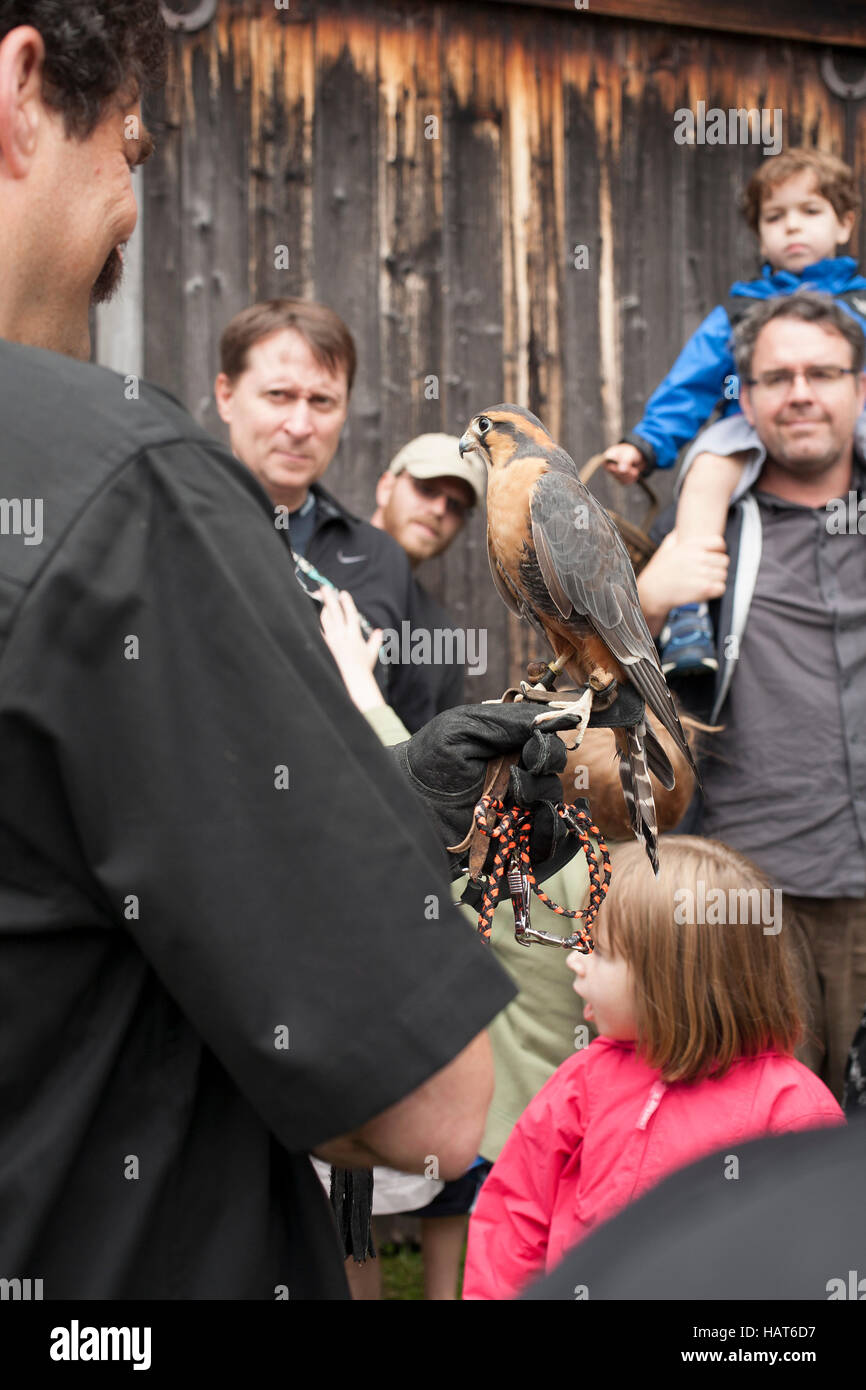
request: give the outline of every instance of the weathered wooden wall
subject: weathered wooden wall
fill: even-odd
[[[358,340],[360,366],[348,427],[327,484],[362,515],[371,511],[374,481],[395,450],[416,432],[443,429],[459,434],[473,413],[504,398],[529,405],[580,461],[637,421],[643,402],[689,334],[734,280],[757,271],[756,247],[736,208],[737,193],[762,156],[756,146],[682,146],[674,142],[674,111],[695,106],[782,108],[785,143],[819,144],[864,165],[862,109],[830,94],[820,74],[820,45],[669,27],[558,9],[480,3],[293,1],[288,11],[254,0],[221,1],[214,21],[198,33],[174,36],[168,91],[147,113],[159,150],[144,173],[144,346],[146,374],[177,393],[210,429],[221,431],[211,397],[219,334],[230,316],[253,300],[281,294],[316,296],[343,314]],[[490,670],[473,685],[476,696],[497,693],[524,647],[491,586],[480,517],[445,557],[421,572],[462,624],[489,629]],[[275,247],[289,247],[290,268],[275,270]],[[601,494],[623,505],[623,491],[602,480]],[[574,267],[578,246],[587,247],[588,269]],[[424,389],[430,376],[438,378],[438,399]]]

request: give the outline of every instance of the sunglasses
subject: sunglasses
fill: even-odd
[[[444,496],[446,500],[446,509],[449,515],[459,520],[463,520],[474,510],[474,504],[466,503],[451,495],[433,481],[425,480],[420,480],[407,473],[407,476],[418,495],[430,501],[435,501]]]

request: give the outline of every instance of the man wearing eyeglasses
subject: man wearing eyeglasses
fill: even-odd
[[[430,652],[444,658],[423,663],[419,668],[424,677],[423,704],[413,713],[421,725],[439,712],[463,703],[465,662],[454,658],[460,656],[460,644],[454,641],[435,643],[433,634],[454,633],[453,619],[417,580],[417,570],[422,563],[444,553],[454,541],[484,494],[485,465],[460,456],[458,437],[440,433],[429,433],[417,436],[399,450],[379,480],[376,491],[376,510],[371,518],[372,525],[389,533],[406,553],[414,572],[412,616],[412,632],[431,633]]]
[[[711,598],[720,667],[702,713],[724,728],[710,739],[702,771],[705,792],[697,820],[701,831],[746,853],[771,876],[804,926],[815,991],[813,1026],[820,1047],[805,1058],[839,1097],[848,1053],[866,998],[866,672],[866,542],[857,525],[866,491],[866,466],[855,435],[866,397],[863,333],[851,314],[824,295],[804,291],[762,303],[743,318],[734,334],[743,412],[761,442],[747,457],[743,488],[731,511],[725,537],[730,567],[717,539],[685,547],[670,533],[638,581],[650,630],[660,632],[668,609],[683,601]]]

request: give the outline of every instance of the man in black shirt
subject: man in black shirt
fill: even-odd
[[[417,436],[398,451],[376,486],[376,511],[371,524],[389,533],[406,552],[413,570],[412,617],[409,633],[399,635],[399,654],[405,659],[414,652],[424,658],[418,662],[417,704],[406,727],[415,729],[441,711],[462,703],[464,696],[464,676],[467,668],[482,675],[486,669],[486,631],[456,627],[450,615],[423,587],[417,577],[417,568],[425,561],[444,553],[456,538],[484,494],[485,466],[470,457],[460,458],[457,437],[435,432]],[[418,634],[429,636],[426,650]]]
[[[449,905],[447,872],[423,812],[348,699],[319,636],[313,610],[290,583],[291,559],[256,482],[166,397],[146,386],[131,410],[120,377],[52,354],[0,343],[0,411],[5,437],[2,484],[5,497],[41,500],[41,539],[11,533],[0,537],[0,985],[2,1267],[6,1277],[43,1277],[46,1297],[271,1297],[283,1285],[294,1298],[335,1295],[342,1279],[331,1218],[305,1155],[311,1149],[348,1167],[381,1160],[417,1167],[433,1152],[448,1169],[469,1161],[466,1117],[486,1104],[486,1055],[472,1039],[513,993]],[[445,1094],[424,1100],[424,1083],[471,1043],[452,1079],[462,1117]],[[415,1111],[386,1133],[376,1119],[414,1090]]]

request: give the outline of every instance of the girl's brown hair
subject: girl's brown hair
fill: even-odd
[[[611,950],[629,963],[634,983],[638,1054],[668,1082],[723,1076],[737,1058],[753,1056],[770,1048],[790,1055],[802,1036],[802,1006],[796,966],[785,927],[772,935],[763,928],[777,926],[764,910],[779,903],[768,880],[750,861],[720,842],[689,836],[670,836],[660,839],[660,875],[655,879],[642,846],[635,842],[614,848],[611,890],[600,917]]]
[[[840,220],[850,211],[858,212],[860,199],[852,169],[838,157],[822,150],[795,147],[764,160],[749,180],[741,200],[741,211],[750,228],[757,234],[762,205],[773,189],[789,177],[807,171],[814,174],[819,193],[830,202]]]

